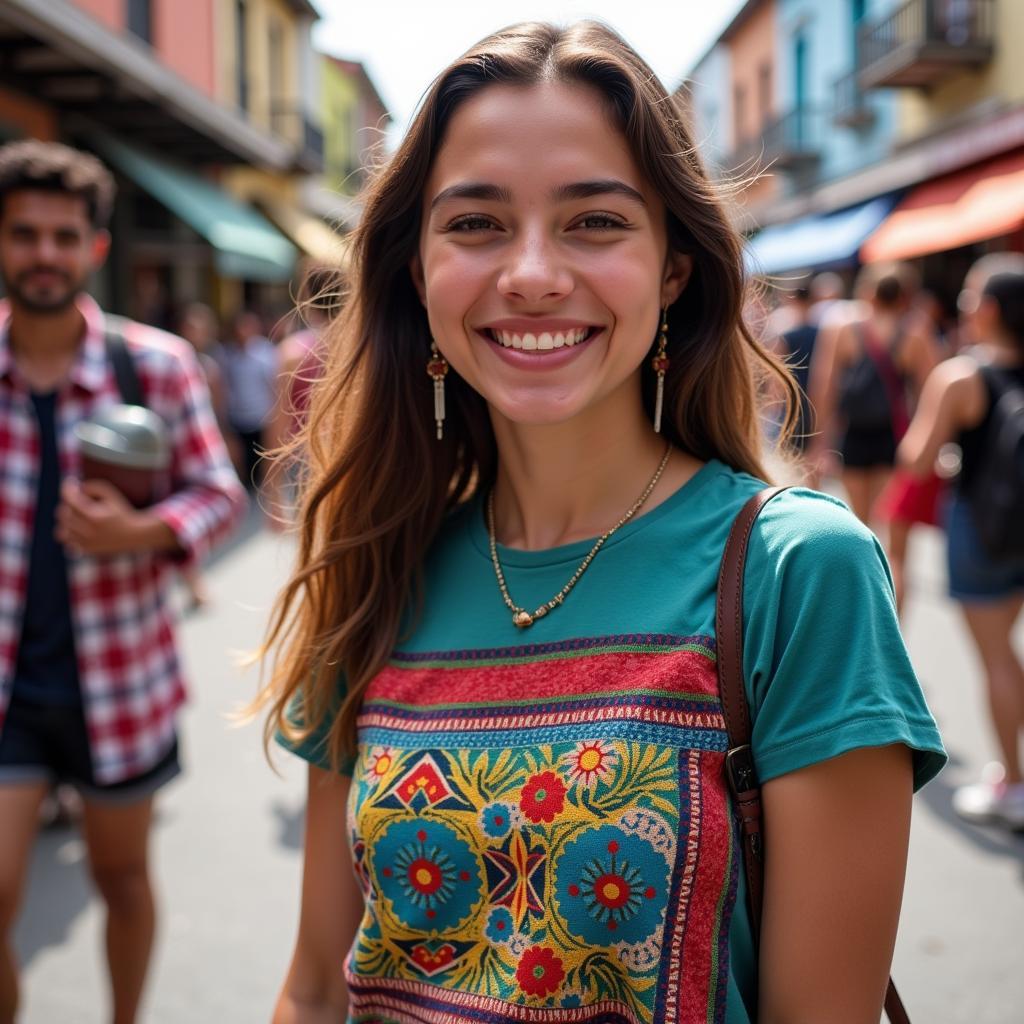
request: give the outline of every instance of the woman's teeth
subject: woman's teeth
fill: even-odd
[[[579,328],[564,332],[545,332],[537,334],[531,333],[518,334],[513,332],[498,330],[492,330],[492,335],[503,347],[527,350],[549,350],[577,344],[585,340],[590,332],[590,328]]]

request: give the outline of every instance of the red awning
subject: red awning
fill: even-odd
[[[1001,157],[923,184],[909,193],[859,250],[862,261],[871,262],[905,259],[948,250],[1011,233],[1024,224],[1024,151]]]

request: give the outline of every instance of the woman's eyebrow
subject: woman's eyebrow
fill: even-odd
[[[557,187],[552,194],[553,199],[560,202],[591,198],[599,195],[618,194],[646,207],[646,201],[639,191],[617,179],[597,179],[566,184]],[[511,190],[506,187],[484,182],[464,182],[445,188],[431,200],[431,211],[444,202],[455,199],[466,199],[507,203],[511,203],[513,199]]]
[[[630,199],[646,207],[645,199],[640,192],[620,180],[614,179],[599,179],[597,180],[577,182],[560,186],[553,191],[553,198],[557,201],[567,201],[591,198],[596,196],[610,194],[618,194]]]
[[[431,211],[445,201],[455,199],[467,199],[512,203],[512,192],[507,188],[492,184],[477,182],[466,182],[457,184],[444,189],[431,200]]]

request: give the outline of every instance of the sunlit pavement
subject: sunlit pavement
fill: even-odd
[[[186,776],[168,788],[161,803],[154,845],[162,924],[143,1021],[159,1024],[257,1024],[266,1021],[292,945],[298,901],[304,769],[293,758],[276,757],[282,778],[265,766],[257,727],[233,725],[230,715],[255,692],[256,671],[239,669],[233,661],[258,642],[272,597],[287,569],[291,545],[267,533],[256,532],[215,564],[208,577],[215,604],[184,622],[181,640],[193,682],[192,701],[184,720]],[[944,599],[940,537],[927,531],[912,541],[913,585],[906,622],[910,646],[951,754],[951,766],[917,798],[908,882],[894,972],[916,1024],[1005,1024],[1024,1019],[1024,971],[1020,970],[1024,919],[1024,839],[959,824],[949,807],[953,786],[974,779],[992,752],[983,717],[977,669],[954,608]],[[43,833],[35,851],[30,888],[15,938],[24,966],[24,1024],[100,1024],[108,1019],[100,955],[101,914],[85,880],[82,845],[71,831]]]

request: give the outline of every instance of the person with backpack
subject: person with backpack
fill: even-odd
[[[395,156],[370,184],[352,242],[352,287],[345,313],[328,327],[325,361],[299,438],[309,455],[294,570],[272,614],[265,690],[268,733],[308,761],[302,905],[293,955],[272,1019],[278,1024],[349,1020],[443,1022],[878,1021],[885,996],[906,861],[912,793],[943,765],[942,745],[899,633],[884,558],[874,537],[837,499],[803,489],[785,490],[749,522],[747,556],[723,559],[732,525],[764,490],[766,451],[758,378],[771,375],[795,402],[794,382],[745,322],[743,245],[699,156],[682,107],[623,38],[595,21],[566,27],[527,22],[489,35],[436,77]],[[764,833],[755,813],[758,774],[763,785]]]
[[[24,885],[41,802],[52,784],[70,782],[82,795],[82,826],[91,874],[106,908],[105,940],[112,1004],[108,1019],[124,1024],[137,1020],[154,938],[155,911],[148,855],[155,793],[179,773],[177,712],[186,697],[168,598],[174,567],[194,562],[234,527],[246,501],[216,425],[202,372],[190,346],[184,340],[138,323],[107,317],[86,291],[89,279],[110,248],[106,223],[114,197],[114,179],[95,157],[55,143],[27,140],[0,147],[0,272],[8,298],[0,307],[0,1024],[12,1024],[18,1012],[19,988],[11,935]],[[125,404],[138,405],[136,420],[159,425],[169,462],[151,476],[150,500],[133,505],[109,478],[82,478],[87,454],[80,434]]]
[[[841,479],[850,507],[863,522],[868,523],[876,502],[889,481],[894,466],[896,448],[907,427],[911,403],[939,358],[935,337],[921,317],[909,315],[916,282],[912,269],[903,264],[867,266],[858,277],[854,291],[865,304],[865,316],[843,322],[835,331],[819,330],[811,372],[811,404],[815,412],[817,432],[807,450],[810,464],[820,463],[831,446],[837,446],[842,460]]]
[[[959,304],[969,334],[977,343],[966,352],[939,366],[926,381],[919,407],[898,452],[901,463],[920,477],[930,472],[943,446],[955,441],[961,449],[961,467],[948,504],[946,520],[949,587],[951,596],[958,601],[984,671],[990,716],[1002,763],[986,768],[982,781],[957,789],[952,805],[960,816],[973,822],[994,822],[1024,829],[1024,779],[1021,762],[1021,742],[1024,737],[1024,666],[1013,644],[1013,630],[1024,602],[1024,255],[992,253],[976,263],[967,276]]]

